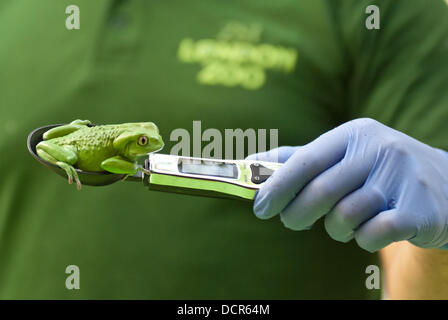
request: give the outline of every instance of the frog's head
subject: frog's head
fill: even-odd
[[[157,151],[162,149],[164,145],[162,138],[159,133],[158,127],[153,122],[147,122],[143,123],[129,123],[121,125],[123,129],[119,136],[114,140],[113,145],[115,149],[119,152],[119,154],[129,159],[133,160],[139,156],[142,156],[151,152]]]

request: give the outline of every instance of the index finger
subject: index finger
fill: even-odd
[[[288,159],[282,167],[276,170],[273,174],[263,185],[257,193],[254,204],[254,211],[256,216],[263,219],[267,219],[279,214],[305,185],[315,177],[324,171],[337,163],[344,157],[348,142],[349,131],[345,125],[342,125],[322,135],[310,143],[297,149],[293,155]]]

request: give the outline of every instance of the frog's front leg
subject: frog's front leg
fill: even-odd
[[[58,166],[63,169],[66,173],[68,177],[68,181],[70,185],[75,179],[78,189],[81,189],[81,183],[79,179],[78,175],[75,169],[72,165],[76,163],[78,159],[75,147],[64,146],[60,146],[53,143],[49,141],[41,141],[36,147],[36,151],[39,156],[43,159]]]
[[[135,175],[138,171],[138,166],[137,164],[126,159],[120,156],[115,156],[104,160],[101,164],[101,168],[106,171],[113,173],[120,174]]]
[[[67,135],[71,133],[87,126],[92,123],[88,120],[79,120],[79,119],[71,122],[70,124],[66,125],[59,126],[51,129],[47,131],[43,134],[43,140],[48,140],[59,137]]]

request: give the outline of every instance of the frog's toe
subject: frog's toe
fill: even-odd
[[[74,174],[73,173],[74,170],[73,167],[63,162],[58,161],[56,164],[57,165],[65,171],[67,175],[68,179],[68,183],[71,184],[73,183]],[[75,172],[76,174],[76,171]]]
[[[75,168],[73,167],[71,167],[72,175],[76,183],[78,191],[79,190],[81,190],[82,186],[82,185]]]

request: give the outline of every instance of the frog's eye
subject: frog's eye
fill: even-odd
[[[149,140],[147,136],[140,136],[138,140],[138,144],[141,146],[144,146],[148,144]]]

